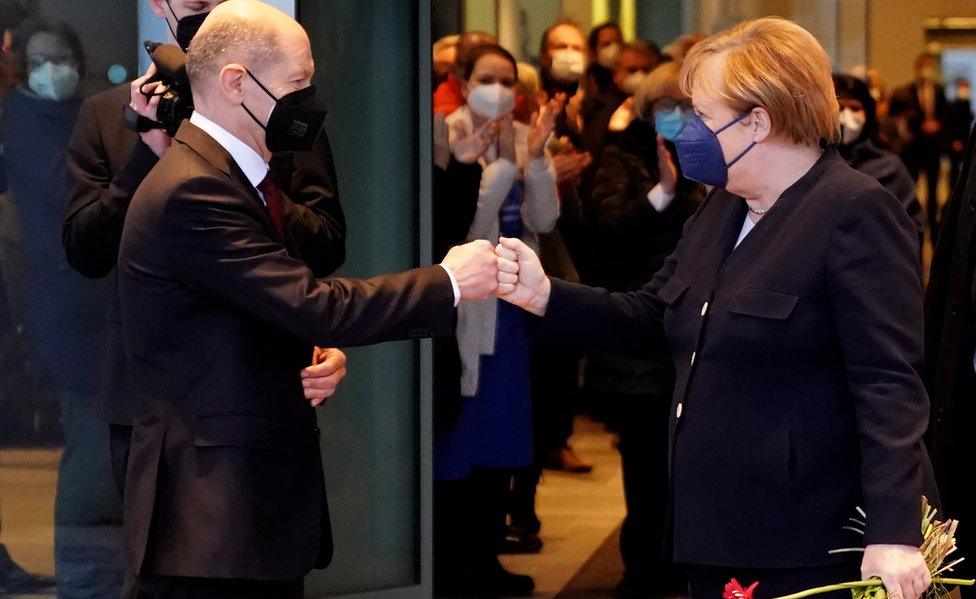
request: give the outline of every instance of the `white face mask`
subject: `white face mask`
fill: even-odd
[[[635,94],[637,89],[643,81],[647,74],[643,71],[637,71],[627,76],[622,82],[620,87],[623,92],[630,96]]]
[[[585,55],[580,51],[572,49],[560,49],[552,52],[552,66],[550,70],[553,77],[558,80],[565,83],[571,83],[579,81],[586,71],[587,63]]]
[[[509,114],[513,110],[515,103],[515,94],[513,90],[499,83],[484,85],[479,85],[471,89],[467,98],[467,105],[476,115],[493,120]]]
[[[30,72],[28,80],[28,87],[35,93],[42,98],[55,101],[63,100],[70,97],[75,93],[80,77],[76,68],[68,65],[56,65],[50,62],[46,62]]]
[[[607,69],[612,70],[616,67],[617,62],[620,52],[622,46],[618,43],[614,42],[604,47],[599,50],[597,60],[600,65]]]
[[[849,145],[856,141],[859,137],[866,121],[866,116],[864,111],[855,111],[845,107],[840,113],[840,121],[842,137],[841,141],[843,145]]]

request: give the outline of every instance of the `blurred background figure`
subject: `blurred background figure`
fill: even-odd
[[[598,285],[615,292],[639,290],[658,271],[678,243],[685,221],[694,213],[704,193],[704,187],[681,177],[672,141],[694,115],[689,98],[681,93],[678,83],[679,64],[669,61],[642,78],[632,99],[635,117],[607,146],[602,155],[593,190],[593,202],[597,206],[600,255]],[[681,592],[687,584],[680,572],[661,557],[668,492],[668,425],[675,375],[671,355],[666,352],[641,360],[606,354],[589,356],[585,378],[594,402],[613,405],[614,427],[618,431],[627,515],[622,526],[620,547],[625,569],[618,596],[624,598],[659,597]]]
[[[436,594],[447,597],[485,593],[506,596],[530,596],[535,584],[531,577],[505,571],[497,556],[506,535],[506,517],[513,471],[534,464],[527,314],[493,299],[459,305],[457,335],[460,393],[455,417],[439,419],[434,446],[435,510]],[[497,241],[500,236],[517,237],[538,248],[538,234],[553,229],[559,213],[555,175],[545,151],[562,105],[558,99],[545,106],[528,126],[513,120],[519,67],[510,53],[496,44],[482,44],[460,54],[466,65],[457,80],[467,103],[445,119],[453,158],[462,163],[479,163],[483,171],[478,188],[448,179],[443,189],[468,190],[476,197],[453,197],[446,200],[475,206],[468,223],[466,239]],[[442,175],[449,179],[455,171],[448,170]]]
[[[434,43],[432,49],[432,57],[433,73],[432,82],[435,90],[443,82],[447,79],[457,59],[457,50],[459,35],[450,35],[441,38]]]
[[[470,56],[473,49],[482,44],[497,43],[497,36],[481,31],[471,31],[460,34],[454,50],[455,58],[451,69],[444,80],[435,88],[433,99],[433,109],[435,114],[449,115],[465,104],[465,98],[461,88],[461,81],[470,61]]]
[[[613,73],[624,41],[622,33],[618,24],[614,22],[607,22],[594,26],[591,30],[587,39],[588,43],[590,63],[588,71],[588,85],[591,96],[598,96],[609,92],[613,79]]]
[[[898,156],[883,148],[879,138],[879,128],[875,100],[865,82],[851,75],[834,74],[833,79],[840,109],[841,140],[838,146],[841,156],[854,168],[875,178],[899,200],[911,218],[918,232],[920,244],[925,240],[926,220],[917,193],[917,185]]]
[[[974,118],[972,108],[971,85],[968,79],[961,77],[956,79],[954,83],[955,91],[955,97],[949,107],[948,127],[950,168],[950,188],[954,188],[959,177],[967,140]]]
[[[915,80],[892,94],[889,111],[890,117],[895,120],[902,140],[901,157],[914,181],[921,173],[925,173],[926,209],[930,236],[933,242],[937,239],[941,200],[938,194],[941,160],[947,148],[948,105],[943,87],[940,83],[937,58],[930,54],[920,54],[915,61]]]
[[[31,348],[56,390],[66,444],[61,456],[55,507],[55,568],[60,598],[119,596],[123,574],[120,539],[121,505],[111,477],[108,426],[98,417],[94,400],[103,346],[103,312],[109,290],[107,283],[87,280],[67,266],[61,243],[61,223],[67,198],[65,152],[80,106],[79,83],[86,70],[79,37],[69,25],[32,21],[15,40],[14,51],[24,62],[26,79],[6,96],[2,125],[5,133],[4,162],[11,195],[20,216],[25,265],[24,286],[24,322]]]
[[[679,63],[683,61],[685,57],[694,45],[708,37],[703,33],[696,32],[687,34],[680,36],[662,49],[663,55]]]
[[[597,166],[609,133],[623,131],[634,117],[633,106],[633,96],[644,77],[654,69],[662,60],[660,50],[652,43],[639,40],[625,44],[620,48],[615,66],[612,72],[611,84],[603,95],[588,97],[584,105],[584,145],[591,154],[598,157]]]

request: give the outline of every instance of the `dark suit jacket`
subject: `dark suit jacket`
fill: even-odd
[[[948,138],[946,128],[949,124],[949,106],[945,95],[943,86],[935,84],[935,95],[934,118],[943,125],[943,129],[938,134],[930,135],[924,134],[921,129],[925,118],[925,114],[922,108],[919,96],[919,89],[917,83],[911,83],[894,91],[890,101],[890,116],[906,118],[911,138],[909,142],[909,149],[913,146],[919,145],[928,146],[937,146],[936,150],[941,151]]]
[[[796,567],[820,565],[851,557],[828,557],[828,550],[857,543],[841,530],[860,504],[869,514],[865,542],[919,544],[920,499],[925,466],[922,439],[928,416],[927,398],[919,376],[922,356],[922,309],[917,238],[912,223],[896,199],[871,178],[848,167],[834,150],[828,150],[809,172],[790,188],[733,252],[747,210],[743,200],[722,190],[713,191],[690,221],[676,250],[648,285],[633,293],[614,293],[555,281],[539,334],[550,339],[640,355],[667,341],[675,361],[677,377],[670,425],[673,556],[680,563],[743,567]]]
[[[973,353],[976,349],[976,214],[976,128],[970,134],[961,176],[946,207],[944,221],[931,267],[926,299],[926,384],[932,399],[932,419],[929,442],[934,467],[947,512],[952,518],[976,517],[976,498],[971,481],[972,457],[976,447],[972,427],[976,419],[976,374],[973,370]]]
[[[84,276],[99,278],[109,275],[115,268],[125,215],[133,195],[158,158],[124,122],[120,113],[129,101],[129,85],[125,84],[88,98],[82,106],[67,154],[70,193],[62,233],[62,240],[69,264]],[[319,277],[328,276],[344,262],[346,225],[339,200],[331,150],[324,131],[311,152],[277,155],[271,163],[272,174],[278,186],[292,201],[286,203],[282,218],[301,257]],[[100,392],[102,416],[113,424],[131,424],[134,407],[132,390],[127,380],[116,293],[111,297],[106,316],[108,332]]]
[[[125,497],[125,534],[127,555],[135,571],[174,576],[293,580],[328,564],[332,549],[314,411],[304,397],[299,374],[308,363],[313,346],[350,346],[452,333],[454,320],[452,283],[444,270],[436,266],[364,281],[340,279],[319,282],[310,268],[277,241],[270,219],[255,189],[222,147],[193,124],[183,123],[175,143],[145,179],[128,210],[119,256],[119,291],[125,351],[141,408],[134,425]]]

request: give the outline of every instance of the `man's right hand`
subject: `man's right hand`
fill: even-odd
[[[499,260],[499,280],[497,292],[498,297],[540,317],[546,312],[551,291],[551,284],[536,253],[523,242],[515,238],[501,238],[495,250]],[[505,263],[517,263],[517,278],[513,283],[506,271],[511,269],[502,268]]]
[[[498,259],[491,243],[485,240],[478,240],[459,246],[452,247],[447,254],[441,264],[453,274],[459,288],[461,300],[482,300],[488,298],[495,292],[498,285]]]
[[[155,93],[162,84],[157,82],[147,84],[146,82],[156,74],[156,68],[153,63],[143,76],[132,81],[130,85],[130,107],[138,114],[155,121],[157,117],[157,108],[161,97],[154,95],[148,98],[142,93],[144,85],[147,93]],[[155,129],[139,134],[142,140],[158,157],[162,156],[171,144],[171,138],[166,132],[160,129]]]

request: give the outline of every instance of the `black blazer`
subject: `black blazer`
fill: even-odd
[[[932,422],[928,441],[937,480],[943,493],[946,509],[953,518],[976,512],[976,498],[969,475],[972,471],[973,419],[976,415],[976,374],[973,369],[973,353],[976,349],[976,128],[970,132],[961,176],[947,204],[943,223],[931,267],[925,305],[926,315],[926,384],[932,399]]]
[[[67,154],[70,193],[62,233],[62,239],[68,262],[76,271],[93,279],[110,275],[115,268],[125,215],[136,189],[159,159],[122,120],[122,109],[129,103],[130,91],[127,83],[88,98],[82,105]],[[301,256],[319,277],[328,276],[344,262],[346,226],[338,195],[332,152],[324,131],[311,152],[278,155],[271,162],[272,175],[278,186],[292,202],[286,202],[283,217],[291,239]],[[106,314],[107,326],[106,353],[99,392],[102,416],[112,424],[131,425],[133,412],[132,391],[127,380],[116,293],[111,297]]]
[[[673,557],[679,563],[743,567],[807,567],[852,557],[828,557],[828,550],[858,542],[841,530],[860,504],[868,513],[866,543],[920,544],[920,505],[925,455],[922,441],[929,406],[919,376],[922,354],[922,309],[917,238],[912,223],[896,199],[871,178],[848,167],[834,150],[828,150],[808,173],[792,186],[733,252],[747,209],[743,200],[722,190],[713,191],[687,225],[678,247],[648,285],[633,293],[614,293],[556,281],[539,335],[611,351],[644,355],[667,340],[676,364],[677,379],[670,421],[672,503],[668,529],[673,535]]]
[[[299,373],[309,362],[313,346],[349,346],[451,333],[454,325],[453,292],[448,274],[438,266],[367,280],[337,279],[319,282],[308,266],[275,240],[276,234],[261,199],[227,152],[205,133],[188,122],[182,125],[174,144],[140,186],[128,211],[120,249],[118,275],[125,352],[140,405],[134,424],[125,495],[125,537],[127,556],[135,572],[174,576],[293,580],[329,563],[332,547],[314,411],[304,397]]]
[[[889,113],[891,117],[902,117],[906,119],[911,138],[910,144],[926,143],[930,144],[935,141],[942,145],[948,138],[948,132],[944,129],[949,123],[949,105],[942,85],[934,84],[934,118],[943,125],[943,130],[934,135],[928,135],[922,132],[922,125],[925,119],[925,114],[919,98],[919,88],[917,83],[911,83],[894,91],[891,98]]]

